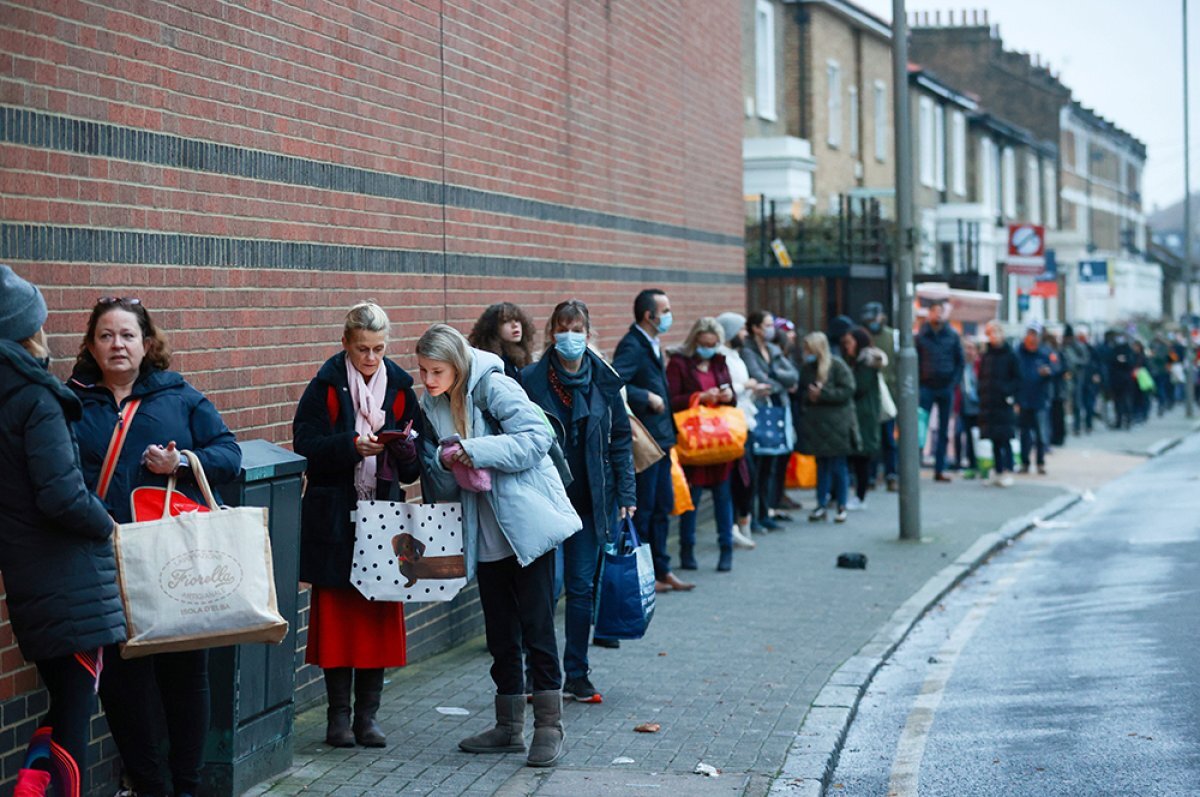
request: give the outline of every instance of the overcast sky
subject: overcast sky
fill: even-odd
[[[1143,183],[1144,208],[1148,212],[1180,200],[1184,192],[1183,167],[1182,0],[995,0],[933,5],[911,0],[905,4],[909,12],[941,10],[944,25],[948,9],[954,8],[956,22],[963,9],[988,9],[990,22],[998,25],[1006,49],[1040,54],[1073,92],[1076,99],[1137,137],[1147,146],[1148,158]],[[1189,0],[1189,69],[1192,192],[1200,190],[1195,177],[1200,171],[1200,0]],[[858,4],[890,22],[892,0],[854,0]]]

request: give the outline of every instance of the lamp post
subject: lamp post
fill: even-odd
[[[1185,327],[1186,347],[1185,380],[1186,416],[1192,418],[1195,412],[1194,385],[1195,349],[1192,330],[1194,312],[1193,297],[1194,272],[1192,258],[1192,236],[1189,136],[1190,128],[1188,78],[1188,27],[1187,0],[1182,0],[1183,54],[1183,71],[1184,175],[1184,262],[1186,281],[1186,309],[1187,315]]]
[[[899,438],[899,514],[900,540],[920,540],[920,453],[917,441],[918,415],[918,366],[913,334],[913,279],[915,248],[913,194],[912,143],[908,87],[908,51],[905,0],[893,0],[892,42],[892,60],[894,84],[895,172],[897,220],[897,275],[899,303],[896,316],[900,337],[898,360],[899,395],[897,399]]]

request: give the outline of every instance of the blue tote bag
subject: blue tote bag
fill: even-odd
[[[644,635],[654,613],[656,596],[653,562],[649,544],[639,540],[631,520],[625,519],[616,540],[606,546],[596,592],[597,600],[594,634],[599,637],[614,639],[639,639]]]
[[[759,403],[756,413],[756,425],[751,437],[754,454],[762,456],[778,456],[792,453],[795,442],[795,432],[792,421],[790,406],[785,402],[782,406],[771,403]]]

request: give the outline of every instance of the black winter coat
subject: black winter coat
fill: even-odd
[[[1006,344],[996,347],[989,344],[984,350],[979,362],[978,389],[980,408],[978,419],[981,437],[993,440],[1010,440],[1015,434],[1015,418],[1012,404],[1021,383],[1020,366],[1015,351]]]
[[[961,339],[955,330],[947,323],[943,323],[939,329],[935,331],[930,323],[926,322],[921,328],[915,340],[919,362],[919,386],[940,390],[954,387],[959,383],[965,363]]]
[[[117,586],[115,561],[111,540],[113,521],[99,500],[89,491],[79,467],[79,452],[68,423],[80,419],[81,402],[16,343],[0,340],[0,500],[0,571],[3,575],[11,624],[25,660],[36,661],[65,656],[125,640],[125,621]]]
[[[293,424],[295,452],[307,458],[307,486],[302,500],[300,580],[321,587],[349,587],[355,536],[351,513],[356,510],[358,498],[354,483],[354,469],[362,459],[355,447],[354,409],[346,373],[346,355],[344,351],[325,361],[301,397]],[[383,361],[388,381],[385,396],[385,429],[401,430],[412,420],[414,429],[421,430],[423,425],[411,375],[387,358]],[[414,457],[399,468],[396,474],[400,483],[416,482],[420,476],[419,457]],[[397,485],[379,481],[377,497],[403,501],[404,495]]]
[[[836,457],[860,454],[863,450],[861,433],[859,428],[854,398],[857,387],[854,375],[849,366],[839,357],[833,357],[826,380],[817,400],[813,403],[808,396],[808,386],[818,381],[817,363],[805,363],[800,372],[800,389],[804,404],[802,453],[820,457]]]
[[[655,354],[653,347],[646,335],[634,323],[619,343],[614,353],[612,365],[625,384],[628,403],[633,412],[665,452],[676,443],[676,434],[669,399],[670,393],[666,373],[666,364],[663,357]],[[663,411],[655,413],[649,409],[648,393],[656,393],[663,400]]]
[[[142,465],[142,456],[150,444],[165,445],[174,440],[177,448],[190,450],[197,455],[210,483],[214,485],[230,482],[239,475],[241,464],[241,450],[213,404],[176,372],[151,369],[139,376],[122,407],[135,398],[142,402],[131,422],[104,502],[110,514],[121,524],[132,521],[130,498],[133,489],[143,486],[165,487],[170,477],[151,472]],[[120,411],[112,393],[102,383],[90,381],[90,375],[78,368],[68,384],[83,403],[83,416],[76,427],[85,479],[90,489],[96,490],[100,472]],[[177,489],[195,501],[202,502],[203,497],[187,468],[180,468]]]
[[[621,392],[623,383],[619,375],[598,356],[589,350],[585,354],[591,361],[592,380],[588,398],[589,415],[586,421],[586,439],[583,453],[587,464],[585,475],[591,498],[591,511],[598,540],[602,544],[614,537],[617,508],[621,506],[636,506],[636,489],[633,465],[631,429]],[[556,433],[570,425],[570,418],[559,417],[561,410],[554,398],[549,383],[550,358],[556,356],[551,349],[537,362],[522,370],[521,383],[532,401],[562,422]],[[566,452],[570,443],[559,435],[559,443]]]

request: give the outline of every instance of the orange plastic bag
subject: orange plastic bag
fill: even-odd
[[[785,486],[790,489],[800,489],[815,488],[817,480],[815,456],[793,453],[790,457],[786,472]]]
[[[685,465],[698,466],[722,464],[735,461],[743,456],[748,432],[745,414],[735,406],[712,406],[701,404],[697,396],[693,398],[689,407],[674,414],[674,423],[678,432],[676,448],[680,462]]]
[[[676,448],[672,447],[670,452],[672,485],[674,493],[674,508],[671,514],[675,516],[681,515],[686,512],[694,510],[694,506],[690,494],[690,488],[678,456]]]

